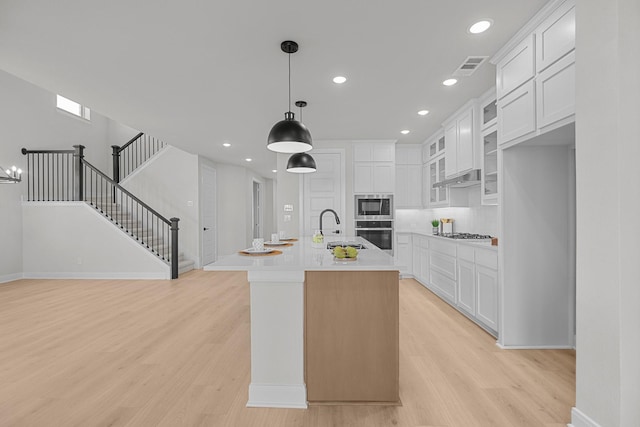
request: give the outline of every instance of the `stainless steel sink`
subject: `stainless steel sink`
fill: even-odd
[[[353,247],[358,250],[363,249],[367,249],[365,248],[367,247],[360,243],[353,241],[333,241],[327,243],[327,249],[332,249],[338,246],[346,247],[349,246]]]

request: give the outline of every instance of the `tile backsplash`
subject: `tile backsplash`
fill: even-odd
[[[481,205],[479,190],[470,189],[469,194],[469,207],[458,207],[427,209],[396,209],[395,228],[398,231],[416,231],[431,232],[432,227],[430,223],[432,219],[447,218],[454,218],[454,231],[459,232],[465,232],[483,234],[488,234],[492,236],[497,236],[498,231],[497,216],[497,206],[489,206]]]

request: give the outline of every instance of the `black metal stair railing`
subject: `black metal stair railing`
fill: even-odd
[[[118,183],[129,175],[137,168],[167,145],[163,141],[141,132],[134,137],[122,146],[112,145],[113,171],[113,179]]]
[[[117,226],[170,265],[172,279],[178,278],[178,218],[167,219],[84,159],[84,145],[75,145],[73,150],[32,150],[22,149],[22,153],[27,156],[27,196],[29,201],[82,201],[87,202]]]

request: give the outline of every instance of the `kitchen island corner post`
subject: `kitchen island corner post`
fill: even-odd
[[[304,378],[304,288],[305,274],[304,270],[282,271],[255,271],[248,271],[248,280],[250,284],[251,338],[251,383],[249,387],[249,396],[247,407],[307,408],[307,393]]]

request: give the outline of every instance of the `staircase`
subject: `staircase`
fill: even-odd
[[[172,279],[194,268],[194,261],[186,259],[178,249],[178,218],[167,219],[129,192],[119,184],[121,169],[127,176],[137,168],[150,160],[165,147],[164,143],[140,133],[121,148],[113,145],[114,178],[112,179],[85,160],[83,152],[85,147],[81,145],[74,146],[74,150],[32,150],[22,149],[22,153],[27,156],[27,201],[84,201],[94,208],[117,227],[170,266]]]
[[[149,224],[140,219],[135,217],[132,213],[124,209],[123,205],[112,202],[112,197],[109,196],[105,197],[95,197],[85,201],[113,223],[116,226],[151,252],[164,260],[171,250],[167,237],[162,235],[162,231],[153,227],[149,227]],[[195,265],[195,261],[185,258],[184,253],[179,251],[178,254],[178,275],[182,274],[194,269]]]

